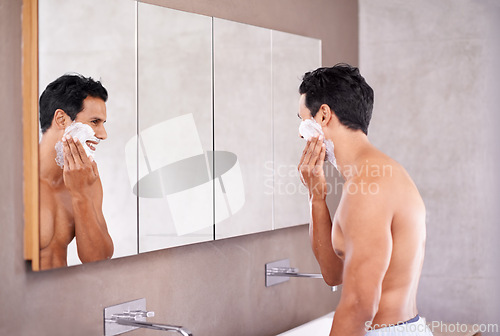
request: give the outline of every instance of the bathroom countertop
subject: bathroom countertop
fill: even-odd
[[[322,335],[328,335],[332,326],[333,318],[335,312],[332,312],[323,316],[280,334],[275,336],[299,336]],[[432,328],[433,336],[479,336],[482,334],[479,332],[476,333],[471,331],[467,332],[460,332],[458,331],[452,332],[449,330],[456,330],[455,325],[450,324],[440,323],[441,328]],[[467,330],[473,330],[473,325],[467,325]],[[428,321],[427,325],[432,325]]]
[[[446,332],[447,329],[448,330],[456,330],[452,328],[454,326],[451,324],[443,324],[441,330],[445,330],[444,332],[435,329],[439,329],[437,328],[433,328],[433,335],[436,336],[478,336],[482,334],[479,332],[476,333],[472,331],[465,332],[461,332],[457,331],[451,332],[450,331]],[[472,325],[468,325],[468,330],[473,330],[473,329]]]
[[[300,336],[323,335],[328,335],[331,329],[332,324],[333,320],[334,312],[328,314],[316,319],[299,326],[295,328],[275,336]]]

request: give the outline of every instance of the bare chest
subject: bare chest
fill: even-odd
[[[344,260],[345,256],[345,245],[344,236],[340,227],[339,220],[338,222],[337,216],[334,216],[332,232],[331,241],[332,239],[332,244],[334,251],[337,255],[337,256],[343,260]]]
[[[41,183],[40,188],[40,248],[43,249],[52,244],[67,246],[75,236],[74,216],[70,193],[65,188],[60,190],[52,188]]]

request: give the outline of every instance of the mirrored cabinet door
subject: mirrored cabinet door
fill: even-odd
[[[103,188],[103,212],[114,247],[113,257],[121,257],[137,253],[137,223],[136,196],[131,192],[125,156],[125,146],[128,140],[136,134],[136,112],[135,43],[135,0],[39,0],[39,93],[41,94],[48,84],[66,73],[76,73],[101,81],[108,92],[106,129],[108,138],[100,143],[96,149],[95,156]],[[76,249],[75,239],[68,248],[68,265],[80,264]]]
[[[291,34],[272,30],[273,97],[273,112],[274,174],[274,228],[276,229],[309,223],[309,216],[308,193],[307,188],[301,183],[297,168],[302,152],[307,142],[299,136],[298,128],[301,120],[297,117],[299,96],[298,89],[305,72],[313,70],[321,66],[321,40]]]
[[[213,202],[212,159],[213,145],[212,122],[212,18],[139,2],[138,7],[138,86],[139,136],[131,140],[127,149],[131,162],[137,162],[137,175],[130,185],[139,197],[139,251],[143,252],[205,241],[213,239],[213,225],[214,219]]]
[[[272,97],[271,30],[214,18],[214,119],[215,141],[215,207],[216,235],[217,239],[270,230],[272,229],[272,198],[273,192],[272,159]]]

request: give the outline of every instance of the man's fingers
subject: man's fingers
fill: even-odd
[[[66,143],[67,142],[76,164],[78,166],[84,163],[84,161],[83,157],[86,157],[85,152],[81,146],[81,145],[80,141],[76,138],[72,138],[70,137],[66,139]],[[83,156],[82,156],[78,147],[79,144],[83,152]]]
[[[312,156],[318,141],[318,137],[312,137],[308,142],[309,146],[306,154],[304,158],[304,164],[312,165],[311,164],[311,156]],[[313,164],[314,166],[314,163]]]
[[[81,162],[81,159],[78,151],[76,148],[75,143],[73,138],[69,136],[66,136],[65,140],[65,144],[67,147],[68,154],[71,158],[72,160],[73,166],[77,167],[79,162]]]
[[[62,141],[63,145],[64,161],[64,168],[69,169],[73,169],[75,165],[75,162],[69,146],[68,142],[66,138],[63,138]]]
[[[89,157],[89,158],[91,165],[92,168],[95,176],[98,177],[99,175],[99,174],[98,170],[97,165],[92,156]]]
[[[307,143],[298,166],[299,171],[305,168],[304,166],[308,166],[309,169],[313,168],[316,164],[321,153],[323,142],[323,136],[321,135],[317,137],[312,137]]]
[[[75,138],[74,141],[74,143],[83,164],[86,164],[91,162],[88,157],[83,146],[85,145],[85,146],[87,145],[82,143],[78,140],[80,139]]]
[[[326,156],[326,147],[325,143],[322,143],[322,145],[320,157],[321,166],[323,166]]]
[[[309,148],[310,142],[309,140],[308,140],[304,149],[298,165],[298,166],[299,171],[301,166],[304,162],[304,160],[307,152]]]
[[[326,146],[323,142],[321,145],[320,153],[319,154],[319,158],[317,162],[318,167],[320,167],[322,171],[324,163],[326,154]]]
[[[316,140],[315,145],[311,152],[310,159],[309,163],[311,167],[317,165],[319,160],[322,149],[323,141],[323,136],[319,136]]]

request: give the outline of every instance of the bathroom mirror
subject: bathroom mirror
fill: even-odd
[[[273,229],[272,210],[273,195],[272,188],[266,192],[265,164],[272,164],[273,157],[272,74],[272,30],[220,19],[214,19],[214,109],[215,151],[227,151],[235,154],[238,160],[241,183],[230,185],[228,181],[223,181],[223,187],[238,188],[240,195],[228,195],[228,200],[215,199],[215,214],[226,212],[228,214],[225,219],[216,224],[215,230],[217,239]],[[216,170],[219,165],[216,160]]]
[[[136,69],[136,2],[131,0],[39,0],[39,50],[38,54],[39,91],[40,95],[48,84],[66,73],[77,73],[100,81],[108,92],[106,124],[107,139],[100,142],[95,151],[95,155],[103,190],[103,200],[102,209],[109,233],[114,243],[113,257],[122,257],[137,253],[137,199],[130,190],[128,173],[124,158],[124,149],[127,142],[136,135],[137,125],[136,90],[137,92]],[[75,238],[68,247],[67,265],[74,265],[80,263],[77,252]],[[40,196],[40,202],[45,201],[43,192]],[[40,162],[47,159],[40,157]]]
[[[212,167],[213,138],[212,119],[212,18],[142,3],[138,3],[138,119],[139,127],[138,193],[138,205],[139,251],[142,252],[212,240],[214,227]],[[128,155],[133,166],[136,160],[133,155]]]
[[[304,143],[298,136],[298,86],[303,73],[321,66],[321,41],[291,34],[129,0],[25,0],[31,17],[23,31],[25,44],[32,41],[24,50],[25,110],[25,161],[27,188],[25,192],[26,206],[26,258],[32,260],[32,267],[37,271],[38,217],[38,187],[32,183],[39,180],[37,155],[38,135],[38,97],[49,83],[65,73],[74,72],[99,80],[108,91],[106,132],[108,138],[99,144],[95,156],[103,188],[103,212],[114,247],[113,259],[144,252],[304,224],[308,222],[307,192],[300,182],[296,168]],[[68,265],[80,264],[74,239],[68,248]]]
[[[305,72],[320,67],[322,63],[321,58],[321,44],[320,40],[272,30],[272,51],[273,63],[272,79],[273,85],[272,89],[273,95],[273,177],[273,229],[284,228],[309,222],[309,205],[307,201],[308,191],[302,184],[299,177],[297,167],[305,142],[298,135],[297,122],[301,122],[293,112],[297,111],[298,88],[301,82],[301,78]],[[325,161],[325,172],[327,177],[332,177],[337,175],[335,168]],[[331,209],[335,207],[328,205]],[[269,170],[266,175],[269,176]]]
[[[305,145],[304,140],[299,138],[297,126],[299,122],[297,115],[298,86],[304,73],[321,65],[321,41],[301,36],[214,18],[214,111],[215,151],[229,151],[237,155],[241,180],[241,196],[227,197],[228,201],[215,199],[215,213],[225,210],[224,203],[228,204],[227,209],[234,210],[229,217],[215,224],[215,238],[220,239],[309,223],[309,209],[307,201],[307,189],[301,184],[297,169],[298,159]],[[233,202],[239,205],[231,207]]]

